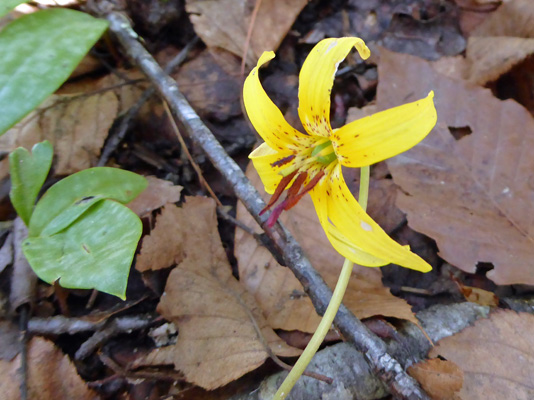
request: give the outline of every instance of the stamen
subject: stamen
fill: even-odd
[[[312,189],[315,187],[315,186],[325,174],[325,173],[322,169],[320,172],[313,177],[310,181],[302,190],[299,194],[295,196],[290,198],[288,194],[287,203],[285,207],[284,210],[288,210],[295,206],[302,197]]]
[[[276,161],[271,164],[271,167],[279,167],[288,163],[294,159],[295,158],[295,154],[293,154]]]
[[[285,199],[285,200],[272,210],[271,214],[268,219],[267,218],[266,225],[271,229],[280,216],[282,212],[285,208],[286,202],[287,204],[287,199]]]
[[[276,189],[274,194],[272,196],[267,205],[259,214],[260,216],[264,214],[267,210],[271,208],[273,204],[277,201],[287,186],[291,181],[298,171],[295,171],[290,174],[286,176],[284,176],[278,185]]]
[[[287,198],[273,209],[271,214],[266,222],[266,224],[269,228],[273,226],[280,216],[282,211],[291,209],[293,207],[301,200],[303,196],[311,190],[321,179],[326,173],[321,169],[299,193],[299,190],[307,176],[305,172],[298,175],[292,186],[288,191]],[[271,198],[269,204],[274,203]],[[261,215],[267,208],[260,213]]]
[[[306,172],[301,172],[297,177],[294,182],[292,186],[288,189],[287,198],[292,197],[298,194],[301,187],[308,175]]]

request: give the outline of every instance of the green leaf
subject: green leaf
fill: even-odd
[[[30,264],[38,277],[50,284],[60,278],[59,285],[68,288],[80,288],[89,289],[93,288],[119,297],[124,300],[129,272],[134,254],[142,232],[142,223],[136,214],[121,204],[110,200],[102,200],[91,206],[83,215],[61,232],[50,236],[28,237],[23,244],[23,251]]]
[[[44,141],[34,145],[31,153],[24,148],[20,147],[14,150],[9,156],[9,160],[11,180],[11,185],[10,198],[15,210],[28,227],[35,201],[42,186],[45,181],[51,167],[53,156],[53,148],[49,141]]]
[[[108,27],[107,21],[94,18],[87,14],[69,9],[56,8],[36,12],[19,18],[12,22],[0,32],[0,136],[31,111],[63,84],[85,55]]]
[[[2,0],[2,2],[0,5],[0,18],[6,15],[7,14],[17,6],[23,3],[25,3],[29,0]]]
[[[146,188],[148,184],[145,178],[132,172],[115,168],[97,167],[78,172],[62,180],[51,187],[40,200],[34,210],[29,227],[29,236],[39,236],[52,235],[66,228],[76,220],[96,203],[104,199],[112,199],[124,204],[128,203]]]

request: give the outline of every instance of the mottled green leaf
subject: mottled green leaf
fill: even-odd
[[[0,134],[2,134],[40,104],[49,95],[61,86],[86,54],[107,28],[108,24],[105,20],[97,19],[87,14],[69,9],[55,8],[28,14],[13,21],[0,32],[0,52],[1,56],[0,69]]]
[[[29,236],[37,236],[52,235],[66,228],[97,202],[103,199],[112,199],[124,204],[128,203],[147,187],[147,179],[135,173],[115,168],[101,167],[96,167],[73,174],[57,183],[48,190],[35,207],[29,226]]]
[[[10,199],[15,209],[26,225],[28,225],[31,217],[35,201],[42,186],[45,181],[51,166],[53,155],[53,148],[49,141],[44,141],[34,145],[31,153],[24,148],[20,147],[14,150],[9,156],[9,160],[11,180],[11,184]]]
[[[93,288],[125,299],[125,294],[129,272],[135,251],[142,232],[142,224],[138,216],[122,204],[109,200],[101,200],[88,209],[82,216],[59,233],[49,236],[28,237],[23,244],[23,250],[25,255],[36,274],[44,281],[51,283],[59,279],[59,285],[68,288],[82,288],[89,289]]]
[[[20,4],[25,3],[29,0],[1,0],[0,5],[0,18],[4,16],[14,9],[14,8]]]

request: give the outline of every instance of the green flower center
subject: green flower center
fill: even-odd
[[[337,159],[337,155],[336,155],[331,141],[328,140],[316,146],[310,155],[323,165],[328,165]]]

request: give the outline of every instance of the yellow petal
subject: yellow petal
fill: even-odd
[[[294,154],[288,151],[276,151],[269,147],[267,143],[263,143],[250,154],[249,157],[252,161],[254,166],[260,177],[267,193],[273,194],[276,188],[280,182],[283,176],[279,172],[279,171],[292,165],[295,161],[294,159],[290,159]]]
[[[332,144],[340,162],[345,166],[352,167],[367,166],[399,154],[411,148],[425,138],[435,125],[437,120],[437,115],[433,100],[434,94],[432,90],[427,97],[420,100],[383,111],[378,113],[355,121],[336,130],[331,136]]]
[[[367,253],[353,243],[344,235],[328,220],[327,213],[327,208],[326,193],[324,189],[318,186],[316,186],[310,193],[321,224],[332,246],[343,256],[360,265],[371,267],[379,267],[389,264],[389,261],[382,260]]]
[[[339,64],[355,46],[363,60],[370,56],[370,51],[361,39],[354,37],[324,39],[314,47],[306,59],[301,70],[299,78],[299,116],[304,127],[310,134],[327,137],[331,134],[330,117],[330,104],[331,90],[336,72]]]
[[[326,209],[327,217],[338,230],[351,242],[364,252],[376,258],[408,268],[424,272],[431,271],[431,266],[417,255],[411,252],[407,246],[402,246],[389,237],[364,211],[351,194],[343,178],[341,171],[341,165],[337,164],[323,184],[329,186],[324,189],[328,190],[326,198],[327,204]]]
[[[260,58],[257,65],[249,74],[244,83],[243,94],[244,105],[248,116],[252,124],[258,133],[268,144],[271,148],[279,150],[295,149],[307,146],[310,142],[311,138],[306,134],[301,133],[289,125],[278,108],[270,99],[264,90],[260,82],[258,74],[258,69],[264,64],[274,58],[274,52],[264,52]]]

